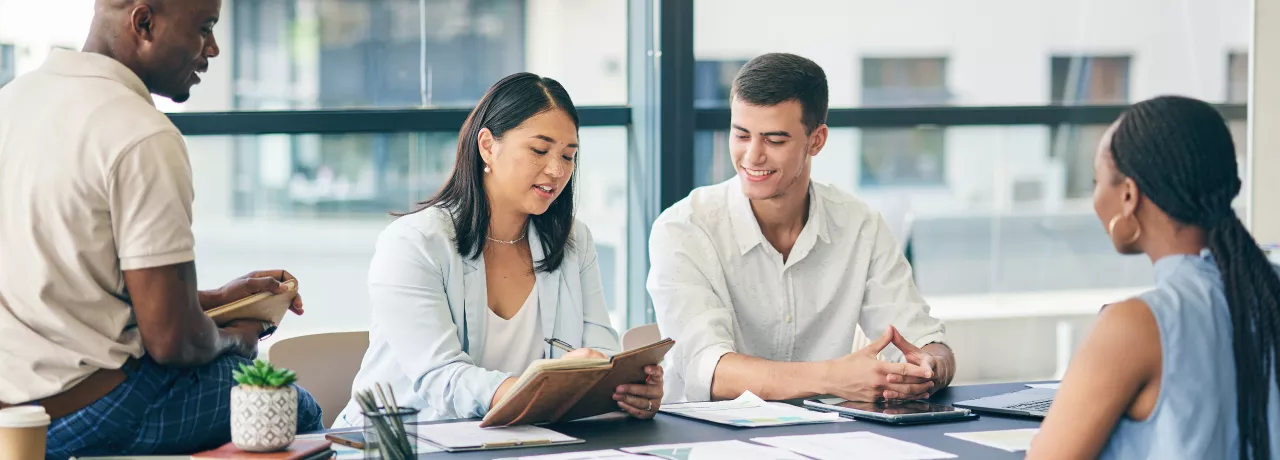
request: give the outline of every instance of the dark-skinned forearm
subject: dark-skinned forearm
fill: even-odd
[[[245,327],[221,329],[205,314],[199,303],[199,295],[195,287],[196,279],[194,263],[188,262],[167,266],[125,271],[124,277],[134,308],[140,334],[147,354],[158,363],[182,367],[197,366],[210,362],[226,352],[243,348],[252,332]]]

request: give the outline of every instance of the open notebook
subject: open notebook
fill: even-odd
[[[658,364],[675,343],[671,338],[653,344],[616,355],[609,359],[592,358],[574,359],[544,359],[533,362],[502,400],[489,411],[481,423],[480,427],[503,426],[575,420],[620,410],[612,397],[618,385],[644,383],[646,378],[644,367]]]
[[[213,319],[215,323],[221,326],[238,319],[252,319],[269,322],[273,324],[279,324],[288,310],[298,292],[296,280],[290,280],[282,283],[288,287],[287,291],[279,294],[259,293],[244,298],[206,311],[207,315]]]

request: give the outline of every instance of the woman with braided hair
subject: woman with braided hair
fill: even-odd
[[[1120,254],[1145,254],[1154,264],[1156,287],[1143,295],[1105,307],[1070,366],[1028,458],[1221,459],[1280,459],[1280,400],[1275,379],[1280,359],[1280,277],[1230,207],[1241,186],[1233,142],[1224,120],[1209,104],[1189,98],[1164,96],[1134,104],[1105,133],[1095,155],[1094,208]]]

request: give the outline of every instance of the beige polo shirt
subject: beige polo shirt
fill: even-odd
[[[0,88],[0,401],[13,404],[43,398],[65,391],[97,370],[119,368],[129,356],[138,357],[144,353],[123,279],[123,271],[194,261],[191,226],[193,193],[191,171],[185,143],[174,125],[156,108],[144,83],[128,67],[100,54],[55,50],[42,67]]]

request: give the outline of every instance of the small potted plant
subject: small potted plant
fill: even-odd
[[[275,367],[265,361],[257,360],[253,365],[241,364],[239,370],[233,371],[233,378],[239,384],[231,389],[231,420],[232,442],[238,448],[247,452],[268,452],[280,450],[290,445],[296,438],[298,397],[296,388],[292,384],[296,379],[296,374],[291,370]]]

